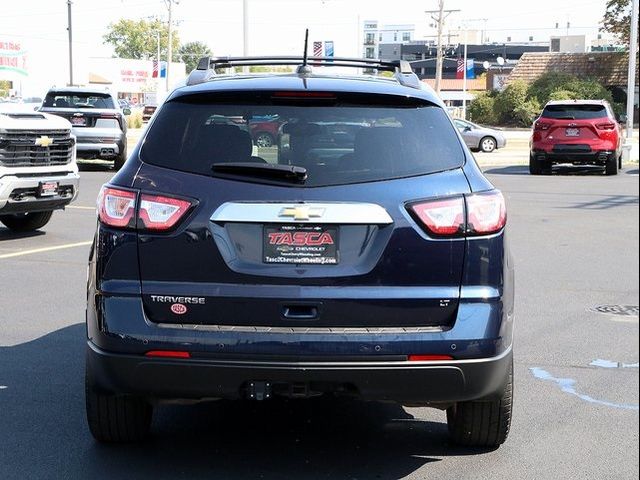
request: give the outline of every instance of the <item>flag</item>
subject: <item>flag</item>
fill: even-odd
[[[463,79],[464,77],[464,61],[462,58],[458,58],[457,63],[456,75],[456,79]]]
[[[314,57],[318,57],[322,56],[323,50],[323,46],[322,42],[318,41],[317,42],[313,42],[313,55]]]
[[[167,62],[165,61],[161,61],[159,62],[160,78],[166,78],[167,74]]]
[[[157,78],[158,76],[158,62],[157,60],[153,60],[152,63],[152,78]]]
[[[466,72],[466,78],[471,79],[475,79],[474,60],[475,59],[467,59]]]

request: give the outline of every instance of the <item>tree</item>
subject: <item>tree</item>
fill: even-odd
[[[615,34],[621,41],[628,45],[630,41],[631,19],[631,0],[608,0],[606,4],[606,9],[602,21],[603,26],[600,30]]]
[[[147,20],[138,20],[120,19],[118,22],[109,24],[107,33],[103,37],[104,41],[114,47],[115,55],[120,58],[141,59],[157,58],[157,32],[160,32],[160,44],[161,58],[166,59],[167,55],[168,39],[168,29],[166,24],[159,19]],[[178,51],[180,44],[179,38],[176,31],[172,31],[172,45],[174,51]]]
[[[179,48],[178,52],[177,59],[185,64],[187,73],[195,69],[201,57],[212,56],[212,50],[204,43],[199,41],[187,42]]]

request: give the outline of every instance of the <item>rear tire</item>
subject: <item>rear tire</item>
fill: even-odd
[[[53,211],[47,211],[43,212],[34,212],[23,214],[18,214],[4,215],[0,216],[0,221],[9,229],[16,232],[31,232],[40,229],[48,223],[52,217]]]
[[[506,441],[510,430],[513,402],[513,363],[511,363],[507,382],[500,397],[494,400],[460,402],[447,410],[447,420],[450,436],[455,443],[463,446],[496,448]]]
[[[619,159],[614,156],[609,159],[606,164],[605,169],[605,175],[610,176],[614,176],[618,174],[619,164]]]
[[[126,152],[123,152],[114,159],[114,170],[119,171],[124,165],[127,159],[127,157]]]
[[[86,415],[89,429],[94,438],[100,442],[117,443],[134,442],[142,440],[148,435],[150,429],[153,409],[151,405],[141,398],[135,397],[110,395],[96,390],[91,383],[87,375],[85,382]]]
[[[551,162],[547,161],[542,161],[538,160],[532,155],[530,155],[529,164],[529,170],[531,175],[552,175],[552,166]]]

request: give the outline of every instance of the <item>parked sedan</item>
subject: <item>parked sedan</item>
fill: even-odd
[[[456,127],[460,132],[467,146],[473,151],[481,151],[486,153],[490,153],[496,149],[506,147],[506,139],[501,131],[481,126],[465,120],[455,119],[453,121]]]

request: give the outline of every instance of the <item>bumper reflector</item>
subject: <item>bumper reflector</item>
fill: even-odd
[[[453,357],[448,355],[408,355],[408,361],[416,362],[421,361],[436,361],[453,360]]]
[[[163,358],[190,358],[190,353],[183,351],[150,351],[144,355],[148,357]]]

